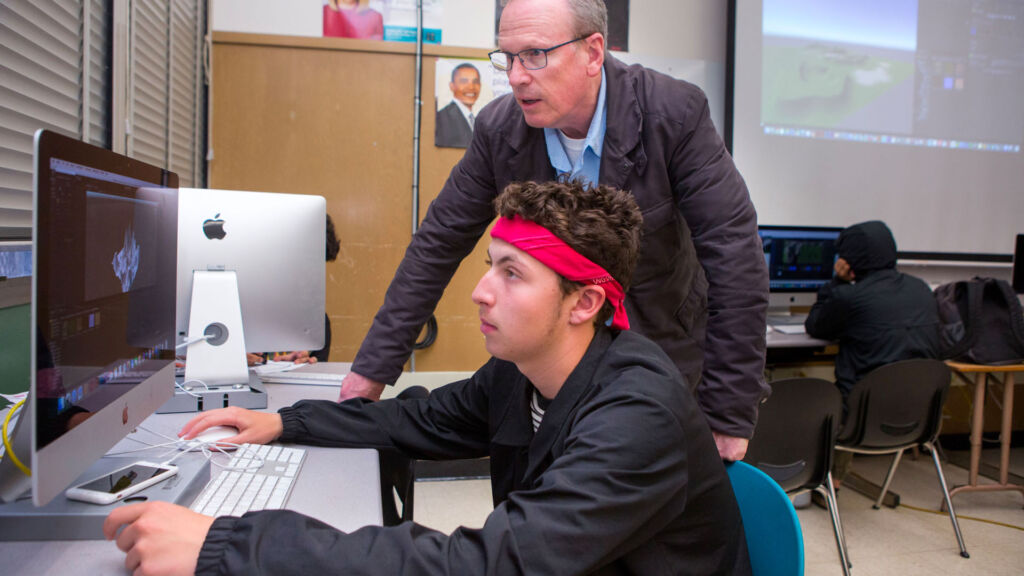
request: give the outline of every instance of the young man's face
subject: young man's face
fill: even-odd
[[[547,53],[547,66],[538,70],[526,70],[519,59],[515,58],[508,73],[509,82],[517,102],[523,111],[527,124],[536,128],[555,128],[563,130],[570,137],[583,138],[593,116],[596,100],[589,99],[591,80],[594,73],[600,74],[600,62],[595,65],[588,47],[601,39],[600,35],[592,35],[586,39],[563,46]],[[574,33],[567,3],[536,0],[517,0],[506,6],[501,15],[498,45],[501,50],[514,54],[527,49],[546,49],[574,39]]]
[[[470,109],[471,109],[479,97],[481,86],[480,76],[476,69],[469,67],[459,68],[455,73],[454,80],[448,85],[454,97]]]
[[[556,273],[525,252],[500,239],[492,239],[489,249],[490,270],[481,278],[472,295],[473,301],[478,305],[482,332],[485,337],[487,350],[492,356],[519,364],[535,360],[555,348],[552,344],[564,338],[568,329],[571,300],[562,294]]]

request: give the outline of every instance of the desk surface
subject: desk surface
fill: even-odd
[[[378,460],[376,451],[303,446],[307,451],[307,457],[286,507],[318,519],[344,531],[351,531],[366,525],[382,523]],[[0,542],[0,554],[4,559],[4,574],[32,576],[48,574],[72,575],[124,574],[124,555],[113,542],[102,540],[83,541],[17,542]],[[279,385],[266,385],[269,410],[289,405],[301,399],[317,398],[336,400],[338,387]],[[194,414],[162,414],[152,416],[143,423],[146,428],[172,435]],[[111,451],[139,447],[135,442],[125,441]]]

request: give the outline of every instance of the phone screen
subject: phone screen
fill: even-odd
[[[82,485],[78,488],[99,492],[114,494],[145,481],[169,470],[169,468],[141,465],[136,464],[116,471],[108,475]]]

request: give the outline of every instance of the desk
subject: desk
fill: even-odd
[[[838,351],[838,346],[836,342],[823,340],[811,337],[805,333],[793,334],[786,334],[772,328],[766,335],[766,368],[770,369],[782,365],[810,364],[811,365],[830,364],[834,362],[834,358]]]
[[[286,507],[318,519],[344,531],[352,531],[366,525],[382,525],[382,513],[377,450],[329,448],[305,446],[307,456]],[[102,540],[85,541],[13,542],[0,542],[0,555],[3,559],[3,573],[12,576],[37,576],[50,574],[63,576],[111,574],[124,574],[124,553],[117,549],[115,543]],[[302,399],[337,399],[338,387],[279,385],[266,385],[268,396],[268,410],[274,411]],[[194,414],[163,414],[150,416],[142,425],[164,433],[174,433]],[[134,442],[124,441],[112,451],[138,447]]]
[[[1012,428],[1013,396],[1016,373],[1024,373],[1024,364],[1003,365],[999,366],[971,364],[947,361],[948,365],[958,377],[970,384],[967,374],[975,373],[974,383],[975,387],[970,438],[970,456],[969,481],[967,485],[954,487],[950,492],[951,497],[961,492],[984,491],[1001,491],[1005,490],[1018,491],[1024,494],[1024,486],[1015,485],[1008,482],[1010,447]],[[989,374],[1002,374],[1004,386],[1002,419],[1001,426],[1001,451],[999,473],[998,484],[978,485],[978,476],[981,458],[984,409],[987,381]]]

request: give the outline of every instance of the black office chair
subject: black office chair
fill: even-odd
[[[962,557],[969,559],[935,446],[941,423],[942,408],[950,385],[951,370],[940,360],[916,359],[896,362],[876,368],[853,386],[848,401],[848,415],[837,441],[836,449],[863,454],[895,454],[874,507],[878,509],[887,492],[904,450],[921,445],[931,453],[948,512],[954,529]]]
[[[413,519],[415,475],[415,460],[398,451],[388,451],[380,450],[379,454],[380,480],[383,520],[384,526],[394,526]],[[411,386],[397,395],[398,399],[426,399],[430,393],[424,386]],[[395,493],[401,504],[401,512],[398,511],[395,501]]]
[[[841,394],[832,382],[816,378],[790,378],[771,383],[772,395],[760,405],[758,421],[744,460],[760,469],[777,482],[788,495],[812,490],[824,496],[831,517],[839,556],[845,575],[849,576],[849,561],[831,474],[832,454],[842,410]]]

